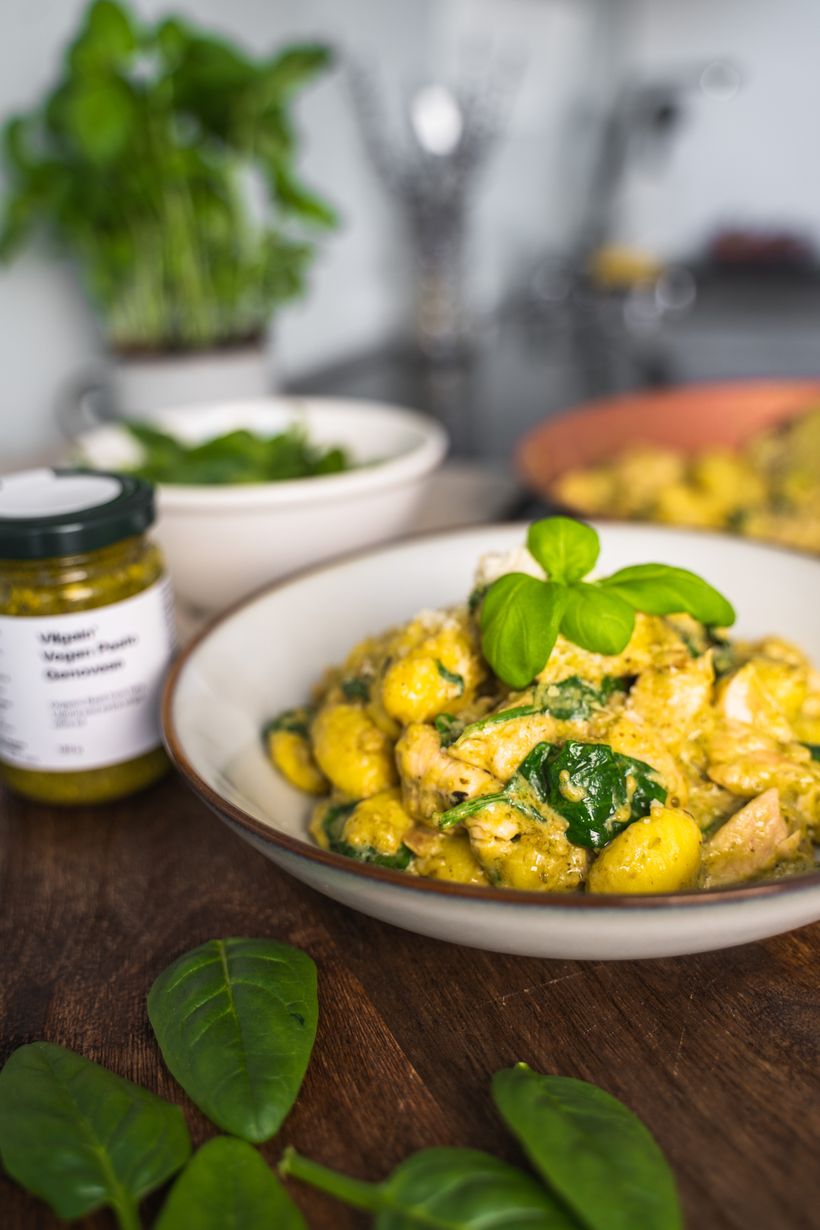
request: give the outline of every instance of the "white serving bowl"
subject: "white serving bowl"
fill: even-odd
[[[358,640],[412,616],[420,609],[461,602],[470,590],[475,563],[484,551],[505,551],[524,542],[525,525],[483,527],[412,540],[317,569],[265,591],[212,625],[175,663],[165,691],[163,721],[169,753],[191,786],[234,830],[282,868],[314,888],[365,913],[422,934],[490,950],[553,958],[622,959],[668,956],[722,948],[780,933],[820,918],[820,872],[771,883],[708,892],[650,896],[548,895],[450,884],[365,865],[316,848],[306,834],[309,800],[285,784],[267,760],[259,734],[265,721],[283,709],[303,703],[326,666],[340,661]],[[796,641],[820,663],[820,565],[809,557],[718,535],[645,526],[602,524],[601,573],[652,560],[693,568],[724,591],[739,611],[737,634],[746,638],[774,633]]]
[[[258,400],[171,409],[153,414],[150,423],[192,444],[238,428],[274,435],[294,421],[303,423],[311,441],[324,446],[341,445],[348,449],[357,468],[333,475],[271,483],[203,486],[161,484],[158,489],[158,538],[165,552],[177,595],[189,607],[210,613],[223,608],[266,583],[318,561],[397,536],[410,527],[425,498],[428,479],[446,454],[447,440],[444,430],[433,420],[414,411],[378,403],[326,399],[273,397]],[[137,463],[140,448],[123,426],[111,423],[82,434],[75,442],[74,456],[95,468],[112,469]]]

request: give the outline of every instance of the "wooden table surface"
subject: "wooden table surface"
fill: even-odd
[[[263,1152],[274,1162],[287,1142],[313,1157],[366,1178],[379,1178],[412,1150],[432,1144],[475,1146],[515,1159],[517,1154],[493,1112],[487,1085],[492,1072],[521,1058],[540,1070],[591,1079],[626,1101],[654,1131],[679,1177],[689,1230],[794,1230],[820,1227],[820,1135],[817,1063],[820,926],[719,954],[639,963],[579,963],[517,958],[470,950],[414,936],[345,909],[292,881],[225,828],[179,781],[171,779],[140,797],[107,809],[68,811],[38,807],[0,793],[0,1007],[3,1054],[34,1038],[60,1042],[184,1105],[196,1142],[214,1131],[178,1090],[163,1068],[145,1016],[145,995],[155,975],[180,953],[207,939],[235,935],[278,937],[305,948],[319,964],[320,1026],[314,1055],[299,1101],[280,1134]],[[45,1207],[0,1178],[0,1223],[4,1230],[46,1230],[58,1224]],[[292,1189],[313,1230],[349,1230],[366,1225],[361,1216],[294,1184]],[[90,1230],[114,1226],[104,1213],[81,1224]],[[147,1223],[158,1201],[145,1205]]]

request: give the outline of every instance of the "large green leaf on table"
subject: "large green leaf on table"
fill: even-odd
[[[538,1171],[587,1230],[681,1230],[683,1223],[674,1178],[662,1152],[646,1127],[626,1106],[600,1088],[578,1079],[542,1075],[521,1064],[494,1074],[491,1094],[506,1124],[515,1135]]]
[[[154,1230],[307,1230],[303,1218],[269,1167],[254,1148],[243,1141],[219,1136],[207,1142],[196,1154],[176,1181],[154,1226]]]
[[[122,1227],[137,1227],[136,1207],[140,1199],[182,1168],[191,1152],[188,1132],[181,1110],[65,1048],[38,1041],[15,1050],[0,1073],[0,1154],[5,1169],[14,1180],[47,1202],[58,1216],[71,1220],[108,1205],[115,1212]]]
[[[314,1042],[318,1012],[315,965],[305,952],[273,940],[233,938],[211,941],[178,958],[154,983],[148,995],[149,1017],[168,1068],[200,1109],[220,1128],[249,1142],[260,1143],[275,1134],[294,1102],[306,1070]]]
[[[287,1150],[280,1165],[280,1170],[346,1203],[374,1214],[376,1230],[577,1230],[577,1222],[536,1180],[505,1162],[473,1149],[431,1148],[420,1151],[401,1163],[388,1179],[377,1185],[351,1179]]]

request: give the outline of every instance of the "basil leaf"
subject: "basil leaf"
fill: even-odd
[[[128,1230],[138,1227],[137,1202],[160,1185],[184,1165],[192,1150],[182,1110],[63,1047],[44,1042],[36,1042],[16,1049],[0,1073],[0,1156],[9,1175],[22,1186],[48,1203],[58,1217],[73,1220],[106,1206],[114,1211],[120,1225]]]
[[[482,650],[486,659],[497,676],[516,690],[526,687],[545,665],[554,646],[566,600],[567,591],[565,586],[550,582],[543,582],[522,573],[511,573],[498,578],[488,590],[481,609]]]
[[[608,745],[570,740],[560,746],[543,743],[536,745],[518,768],[516,777],[525,781],[539,800],[567,821],[567,837],[573,844],[596,849],[605,845],[632,822],[648,814],[652,800],[664,802],[668,794],[657,778],[656,770],[644,762],[615,752]]]
[[[674,1178],[661,1151],[648,1130],[626,1106],[598,1087],[577,1079],[540,1075],[523,1064],[496,1073],[492,1081],[492,1097],[507,1126],[513,1132],[537,1170],[588,1230],[682,1230],[683,1221]]]
[[[176,1181],[155,1223],[154,1230],[286,1230],[306,1230],[306,1224],[297,1208],[257,1151],[244,1141],[218,1136],[202,1146]]]
[[[527,545],[530,552],[553,581],[570,583],[578,580],[590,572],[597,561],[600,550],[599,536],[593,528],[581,522],[565,517],[557,516],[536,521],[530,525],[527,538]]]
[[[446,668],[440,660],[436,659],[436,665],[438,673],[442,679],[449,683],[457,688],[457,696],[463,695],[464,689],[464,678],[460,673],[453,672]]]
[[[168,1068],[196,1104],[221,1129],[256,1144],[274,1136],[296,1098],[312,1051],[317,1021],[316,969],[310,957],[293,947],[271,940],[235,938],[211,941],[178,958],[154,983],[148,995],[148,1014]]]
[[[582,648],[598,654],[613,655],[621,653],[629,642],[634,628],[635,615],[632,606],[616,593],[611,593],[593,584],[578,582],[569,587],[566,605],[561,621],[560,630],[566,638]]]
[[[375,1230],[560,1230],[578,1230],[578,1223],[545,1189],[530,1176],[489,1155],[475,1150],[442,1147],[422,1150],[401,1163],[389,1178],[377,1185],[343,1176],[288,1149],[280,1164],[280,1172],[300,1180],[352,1206],[373,1213]]]
[[[616,594],[636,609],[648,614],[659,615],[687,613],[706,625],[725,627],[734,624],[736,616],[731,603],[716,589],[700,577],[685,569],[654,563],[626,567],[597,583],[609,593]]]

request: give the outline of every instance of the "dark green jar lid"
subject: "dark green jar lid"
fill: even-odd
[[[150,483],[132,476],[99,471],[41,468],[0,476],[0,560],[31,560],[72,556],[103,548],[146,531],[155,520],[154,490]]]

